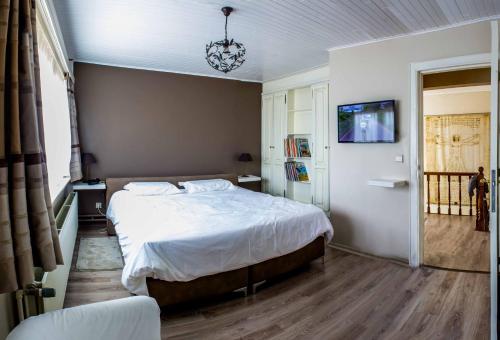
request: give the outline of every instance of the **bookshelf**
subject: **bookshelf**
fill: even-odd
[[[276,196],[284,196],[290,199],[305,203],[312,203],[326,211],[330,210],[329,195],[328,158],[329,154],[328,137],[328,83],[323,82],[299,87],[282,87],[287,89],[274,92],[269,92],[262,95],[262,166],[261,171],[263,192],[269,193]],[[288,154],[286,141],[290,139],[306,141],[309,148],[309,153],[305,155],[300,153]],[[289,162],[300,163],[307,173],[307,178],[302,177],[302,180],[290,179],[286,169]]]
[[[294,147],[293,153],[287,152],[287,144],[285,141],[285,153],[284,166],[286,182],[285,195],[288,198],[305,203],[312,203],[312,191],[311,187],[312,179],[312,165],[311,161],[313,118],[311,89],[310,86],[307,87],[291,89],[287,92],[287,139]],[[300,172],[308,174],[306,179],[290,176],[290,167],[293,168],[293,164]],[[300,151],[301,146],[307,149],[309,155],[303,155]]]

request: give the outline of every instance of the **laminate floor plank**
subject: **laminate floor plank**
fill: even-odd
[[[430,266],[450,269],[485,272],[489,272],[489,232],[475,231],[475,216],[437,215],[439,214],[425,214],[424,231],[424,264]]]
[[[162,339],[337,339],[487,339],[489,335],[489,274],[440,270],[425,267],[414,270],[402,265],[381,259],[374,259],[351,254],[327,247],[324,265],[321,260],[313,261],[309,266],[260,285],[254,295],[246,297],[241,293],[234,293],[211,301],[162,312]],[[88,272],[77,272],[73,266],[70,275],[65,303],[66,307],[119,298],[131,295],[121,284],[121,270]],[[105,236],[101,229],[79,230],[79,239],[82,235]],[[76,263],[76,253],[72,261]]]

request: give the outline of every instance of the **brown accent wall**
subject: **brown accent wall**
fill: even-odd
[[[250,152],[255,160],[248,165],[248,171],[256,175],[260,174],[261,116],[262,84],[197,76],[139,70],[80,63],[75,63],[76,99],[79,117],[80,140],[83,151],[94,153],[99,163],[92,166],[92,177],[193,175],[214,173],[241,172],[243,165],[236,160],[241,152]]]

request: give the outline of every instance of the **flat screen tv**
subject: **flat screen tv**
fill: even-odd
[[[339,143],[394,143],[396,140],[395,106],[395,100],[386,100],[382,101],[342,105],[338,106],[338,139]]]

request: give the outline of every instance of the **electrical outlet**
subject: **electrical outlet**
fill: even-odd
[[[96,202],[96,209],[101,209],[102,207],[102,202]]]

